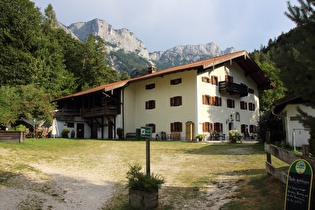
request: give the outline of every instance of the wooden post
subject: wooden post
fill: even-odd
[[[305,156],[309,156],[309,145],[302,145],[302,155]]]
[[[266,143],[269,144],[270,144],[270,131],[266,131]],[[271,164],[271,154],[267,153],[267,162]]]
[[[146,138],[146,171],[147,175],[151,176],[150,175],[150,138]]]

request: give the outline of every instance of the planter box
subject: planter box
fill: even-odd
[[[130,189],[129,190],[129,204],[133,207],[140,209],[150,209],[158,207],[158,191],[153,192],[141,191]]]
[[[20,143],[25,141],[25,132],[21,131],[0,131],[0,142],[9,142]]]

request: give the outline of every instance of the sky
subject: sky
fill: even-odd
[[[178,45],[191,45],[206,44],[212,42],[217,44],[222,51],[229,47],[233,47],[239,50],[245,50],[249,52],[260,49],[261,45],[267,45],[269,40],[278,37],[283,32],[285,33],[296,26],[284,13],[287,9],[287,0],[32,0],[37,7],[41,8],[42,14],[49,3],[51,3],[56,13],[58,21],[67,26],[79,22],[86,22],[98,18],[105,21],[116,29],[126,28],[142,41],[147,48],[149,52],[160,51],[164,51]],[[290,0],[292,5],[299,5],[296,0]]]

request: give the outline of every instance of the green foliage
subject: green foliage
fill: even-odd
[[[72,129],[70,134],[71,138],[74,138],[75,136],[75,131],[73,130]]]
[[[117,134],[119,138],[119,139],[123,139],[124,137],[123,129],[121,128],[117,128]]]
[[[203,140],[205,140],[206,136],[203,134],[198,134],[196,137],[196,139]]]
[[[164,182],[164,179],[162,178],[158,175],[151,174],[151,175],[144,174],[143,172],[140,172],[142,168],[140,165],[136,165],[132,166],[130,164],[130,169],[127,173],[127,177],[128,181],[127,187],[135,190],[144,191],[148,191],[150,192],[157,191],[161,186]]]
[[[69,136],[68,135],[70,132],[69,128],[64,128],[62,131],[62,138],[68,138]]]
[[[236,130],[230,130],[229,133],[228,137],[231,143],[236,143],[236,142],[241,140],[242,137],[240,133]]]
[[[266,138],[265,132],[266,134],[266,131],[270,131],[271,137],[271,142],[281,142],[285,137],[282,131],[283,131],[283,127],[282,120],[278,117],[272,114],[271,111],[266,111],[261,114],[259,122],[258,133],[259,136],[264,142]]]
[[[15,127],[13,127],[9,130],[12,131],[25,131],[26,130],[26,126],[25,126],[21,124]]]
[[[146,68],[151,65],[147,60],[143,58],[138,56],[134,53],[128,53],[124,52],[124,50],[120,49],[122,50],[114,51],[110,52],[110,56],[120,61],[120,68],[122,72],[127,72],[130,76],[132,72],[132,71]],[[111,62],[107,61],[108,64]]]

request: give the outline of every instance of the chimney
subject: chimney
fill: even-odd
[[[148,67],[148,74],[151,74],[156,72],[157,67],[156,67],[152,65]]]

